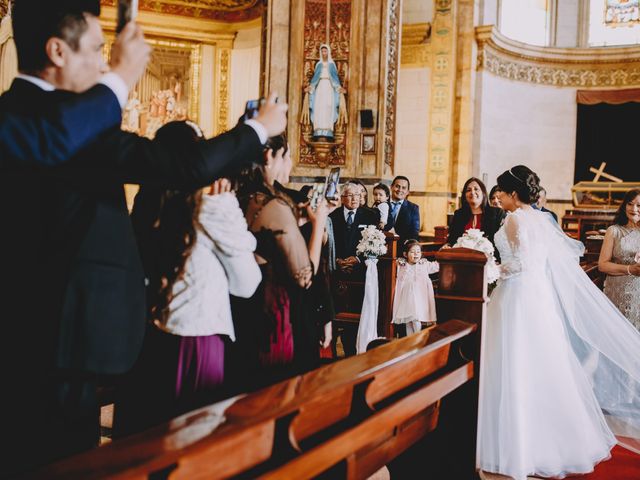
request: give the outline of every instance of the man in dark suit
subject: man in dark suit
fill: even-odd
[[[400,245],[403,245],[406,240],[411,239],[419,240],[420,220],[419,206],[411,202],[407,198],[410,191],[410,183],[408,178],[404,176],[398,176],[394,178],[391,187],[391,205],[388,222],[385,228],[386,231],[393,229],[396,234],[400,236]]]
[[[96,446],[99,436],[99,409],[95,384],[100,375],[120,374],[130,369],[138,355],[145,326],[144,275],[126,206],[122,183],[154,184],[166,188],[192,190],[210,184],[225,168],[243,166],[260,156],[267,137],[281,133],[286,125],[286,104],[276,104],[273,94],[252,123],[241,125],[213,139],[187,145],[163,143],[161,139],[152,141],[113,128],[69,161],[58,167],[34,167],[32,161],[0,166],[0,210],[4,228],[0,240],[0,263],[3,269],[0,297],[5,320],[1,365],[3,382],[2,411],[11,413],[3,424],[3,431],[12,444],[1,452],[0,477]],[[28,118],[47,108],[52,97],[45,89],[52,88],[70,91],[58,93],[69,98],[95,84],[103,69],[102,52],[103,36],[98,18],[99,0],[20,0],[14,9],[13,25],[21,75],[1,99],[6,112]]]
[[[364,281],[365,272],[364,263],[358,257],[356,252],[357,246],[362,236],[361,231],[362,227],[370,225],[377,225],[378,217],[371,209],[359,207],[361,202],[360,187],[353,183],[345,183],[341,192],[342,206],[333,211],[330,215],[333,227],[333,232],[335,244],[337,270],[336,278]],[[357,330],[353,329],[345,329],[342,335],[342,342],[346,356],[355,355]]]
[[[547,193],[544,188],[540,188],[539,197],[538,201],[531,205],[535,208],[541,211],[550,214],[557,224],[558,221],[558,217],[556,213],[546,208],[547,198]]]
[[[128,91],[138,80],[144,72],[149,56],[150,48],[145,42],[141,29],[134,23],[130,23],[124,28],[112,46],[110,65],[110,72],[104,75],[96,85],[81,94],[73,96],[61,95],[57,92],[51,92],[48,101],[36,115],[20,115],[5,106],[5,101],[0,96],[0,166],[32,163],[36,165],[53,166],[68,160],[76,153],[108,129],[120,125],[122,117],[121,112],[127,100]]]
[[[360,261],[357,257],[356,250],[358,244],[361,238],[361,230],[363,226],[376,225],[378,219],[376,214],[370,209],[360,207],[360,194],[358,184],[348,183],[343,186],[341,194],[342,207],[338,208],[330,214],[332,220],[336,250],[336,262],[340,271],[349,274],[354,270],[359,270]]]

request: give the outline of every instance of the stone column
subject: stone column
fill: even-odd
[[[453,151],[455,97],[456,93],[457,57],[457,31],[458,3],[451,0],[437,0],[431,38],[433,57],[433,67],[431,72],[430,115],[428,137],[428,156],[426,180],[428,198],[423,216],[423,230],[430,234],[434,231],[434,226],[446,224],[446,215],[449,201],[453,197],[452,184],[454,149]]]

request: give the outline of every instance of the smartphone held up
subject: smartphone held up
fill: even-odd
[[[137,17],[138,7],[138,0],[118,0],[117,15],[116,33],[119,34],[126,25],[128,23],[133,20]]]

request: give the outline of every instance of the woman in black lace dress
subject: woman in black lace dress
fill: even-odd
[[[241,174],[238,180],[238,197],[250,230],[257,238],[256,258],[262,271],[263,279],[255,295],[247,300],[233,298],[232,305],[237,340],[227,364],[233,369],[230,373],[240,390],[256,388],[283,378],[295,372],[293,324],[301,320],[291,316],[299,310],[291,307],[300,296],[300,291],[310,288],[320,262],[323,235],[327,217],[331,210],[325,200],[319,202],[316,211],[308,208],[306,213],[311,224],[311,234],[306,242],[299,228],[297,206],[288,195],[273,186],[276,181],[282,184],[288,183],[292,164],[287,142],[284,136],[270,138],[265,148],[264,162]]]

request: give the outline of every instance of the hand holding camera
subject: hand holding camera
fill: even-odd
[[[250,102],[257,102],[257,104],[252,104],[250,110],[257,110],[257,114],[251,117],[262,124],[265,128],[269,137],[277,136],[285,130],[287,123],[287,116],[288,104],[278,102],[277,94],[273,91],[266,101],[261,102],[258,100],[254,100],[247,103],[247,109]],[[248,115],[246,110],[245,115]]]

